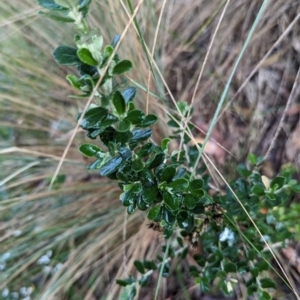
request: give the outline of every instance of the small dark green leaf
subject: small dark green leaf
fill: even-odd
[[[97,153],[99,152],[103,152],[100,148],[95,145],[91,144],[82,144],[81,146],[80,144],[79,150],[82,154],[88,157],[97,157]]]
[[[276,288],[276,284],[272,279],[268,278],[262,278],[261,280],[260,278],[260,283],[262,288]]]
[[[196,180],[192,180],[190,183],[190,189],[191,191],[195,190],[202,189],[204,185],[204,181],[201,179],[194,179]]]
[[[134,265],[139,272],[143,274],[145,273],[145,271],[144,266],[142,262],[138,260],[135,260],[134,263]]]
[[[259,274],[259,269],[255,267],[254,267],[250,269],[250,271],[252,275],[252,276],[256,278]]]
[[[158,191],[156,187],[147,187],[143,189],[142,193],[142,197],[145,202],[150,205],[157,199]]]
[[[157,268],[157,266],[154,261],[145,260],[144,259],[143,264],[146,269],[152,270],[156,270]]]
[[[244,164],[240,164],[237,166],[237,170],[240,175],[244,177],[248,177],[253,173],[249,170],[248,170]]]
[[[121,92],[125,100],[126,104],[127,104],[134,99],[134,98],[136,94],[136,88],[134,87],[130,87],[125,90]]]
[[[126,287],[126,286],[130,284],[131,283],[129,283],[125,280],[117,279],[116,282],[118,285]]]
[[[193,195],[188,194],[184,196],[184,202],[183,202],[186,206],[189,209],[193,209],[196,205],[196,201]]]
[[[168,224],[172,225],[176,221],[176,217],[170,210],[165,207],[163,209],[163,220]],[[171,227],[172,229],[172,226]],[[172,231],[173,233],[173,230]]]
[[[132,69],[133,66],[132,65],[131,61],[127,60],[124,60],[120,62],[113,68],[112,74],[113,72],[113,75],[120,74],[124,73]]]
[[[172,166],[168,166],[164,168],[161,174],[160,179],[161,182],[166,181],[168,183],[172,180],[175,175],[176,171],[176,168]]]
[[[140,125],[142,127],[149,127],[155,124],[156,122],[157,124],[158,119],[156,115],[152,114],[150,114],[146,116],[143,120]]]
[[[132,135],[133,135],[129,142],[132,145],[130,146],[134,146],[137,145],[135,144],[148,139],[152,134],[152,130],[150,129],[141,129],[137,128],[133,130],[132,131]]]
[[[149,208],[149,204],[148,204],[142,199],[141,195],[139,195],[137,201],[137,206],[139,210],[144,211],[148,209]]]
[[[192,231],[194,228],[194,218],[193,214],[192,214],[185,210],[181,210],[177,216],[177,218],[178,226],[183,229],[188,233]]]
[[[126,118],[129,121],[133,124],[136,125],[141,124],[145,117],[145,114],[140,110],[133,110],[129,112],[128,113],[128,114]]]
[[[174,230],[173,225],[173,224],[168,225],[170,224],[167,225],[164,227],[163,236],[165,239],[169,239],[172,235]]]
[[[52,11],[68,11],[69,9],[57,4],[54,0],[37,0],[37,2],[38,2],[41,7],[42,5],[42,7]]]
[[[187,179],[183,178],[179,178],[173,181],[168,184],[168,187],[172,188],[173,192],[177,192],[184,191],[189,187],[189,181]]]
[[[165,154],[163,153],[157,153],[157,154],[148,161],[147,160],[146,166],[148,169],[152,169],[157,167],[164,162],[165,156]]]
[[[121,133],[126,132],[130,130],[131,124],[128,120],[124,119],[121,121],[120,122],[116,130]]]
[[[82,120],[80,126],[84,129],[97,128],[101,127],[101,123],[104,118],[106,117],[108,113],[107,109],[100,107],[96,107],[88,110]]]
[[[136,202],[135,201],[127,207],[127,212],[130,216],[135,210],[136,206]]]
[[[273,189],[278,189],[282,188],[282,187],[285,183],[285,178],[283,177],[278,176],[271,180],[270,187]]]
[[[124,98],[122,94],[118,91],[116,91],[113,96],[113,103],[117,112],[119,115],[123,115],[125,113],[126,109],[126,103]]]
[[[123,206],[127,207],[134,203],[135,194],[132,189],[130,190],[129,190],[125,192],[120,195],[120,199],[123,205]]]
[[[174,177],[173,176],[173,180],[175,180],[179,178],[182,178],[186,173],[187,172],[185,168],[181,167],[179,168],[178,169]]]
[[[78,49],[67,46],[59,46],[54,50],[53,55],[53,56],[56,62],[62,65],[66,65],[69,66],[73,65],[77,65],[81,62],[77,55],[77,50]]]
[[[166,206],[172,211],[177,211],[179,209],[180,203],[180,199],[174,194],[170,194],[169,192],[165,191],[164,191],[163,195],[163,199]]]
[[[141,158],[148,156],[152,151],[154,147],[154,146],[151,142],[145,144],[137,151],[137,155]]]
[[[161,205],[157,205],[153,207],[149,210],[147,217],[150,220],[154,220],[159,216],[161,209]]]
[[[77,50],[77,55],[80,60],[84,63],[91,66],[96,66],[98,63],[93,57],[89,49],[85,48],[81,48]]]
[[[112,173],[116,171],[122,162],[122,157],[121,157],[118,155],[111,159],[102,166],[100,170],[100,174],[101,176],[105,176]]]
[[[237,271],[237,267],[236,264],[229,262],[228,262],[224,264],[224,269],[227,273],[231,273],[231,272],[233,273]]]
[[[257,196],[259,197],[260,196],[264,195],[265,191],[265,188],[263,186],[259,185],[255,185],[251,188],[251,192]]]
[[[140,160],[142,159],[137,159],[133,161],[131,167],[133,171],[138,172],[144,169],[144,165],[142,161]]]

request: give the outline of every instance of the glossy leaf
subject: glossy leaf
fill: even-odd
[[[136,202],[135,201],[127,207],[127,211],[128,215],[131,215],[135,210],[136,206]]]
[[[176,168],[172,166],[166,166],[163,170],[160,177],[160,181],[166,181],[168,183],[172,180],[175,175],[176,171]]]
[[[103,164],[103,159],[97,159],[96,161],[90,164],[87,168],[89,170],[93,170],[100,169]]]
[[[272,179],[270,185],[271,189],[278,189],[282,188],[285,183],[285,181],[286,181],[284,177],[278,176],[279,177],[274,177],[276,178]]]
[[[127,104],[134,99],[134,98],[136,94],[136,88],[134,87],[130,87],[121,92],[123,97],[125,100],[126,104]]]
[[[154,147],[155,146],[151,143],[147,143],[145,144],[137,151],[137,155],[141,158],[148,156],[152,151]]]
[[[161,205],[155,205],[157,206],[153,206],[149,211],[147,217],[149,220],[153,220],[157,219],[158,215],[159,216],[161,209]]]
[[[164,162],[165,156],[165,154],[163,153],[158,153],[153,157],[146,163],[146,167],[150,169],[156,168],[157,167]]]
[[[140,110],[133,110],[129,112],[128,113],[126,119],[132,123],[132,124],[136,125],[142,123],[143,119],[145,118],[145,114]]]
[[[190,232],[194,229],[194,218],[193,214],[189,213],[188,211],[182,210],[181,210],[177,216],[177,218],[178,226],[183,229],[187,232],[189,233]]]
[[[139,159],[137,159],[133,161],[131,167],[133,171],[138,172],[144,169],[144,165],[142,161]]]
[[[112,173],[116,171],[122,162],[123,161],[120,155],[117,155],[111,159],[102,166],[100,170],[100,174],[101,176],[105,176]]]
[[[172,235],[174,230],[173,227],[172,223],[171,225],[167,225],[164,227],[163,236],[165,239],[169,239]]]
[[[96,66],[98,63],[93,57],[89,49],[85,48],[81,48],[77,50],[77,55],[80,60],[84,63],[91,66]]]
[[[120,122],[117,128],[116,129],[117,131],[121,133],[126,132],[130,130],[131,124],[130,122],[124,119],[121,121]]]
[[[173,214],[170,210],[165,207],[164,206],[162,214],[163,216],[163,220],[168,224],[174,224],[174,223],[176,220],[176,215]]]
[[[116,110],[119,115],[123,115],[125,113],[126,109],[126,103],[124,98],[122,94],[118,91],[116,91],[113,96],[113,103]]]
[[[131,61],[128,60],[124,60],[120,62],[113,68],[112,74],[113,72],[113,75],[122,74],[132,69],[133,66],[132,65]]]
[[[175,192],[185,191],[189,186],[189,181],[187,179],[183,178],[179,178],[173,181],[168,184],[168,187],[172,188],[172,191]]]
[[[97,128],[101,127],[101,123],[103,119],[104,120],[108,113],[107,109],[100,107],[96,107],[89,109],[85,114],[85,115],[82,120],[80,126],[84,129]]]
[[[138,206],[139,210],[144,211],[148,209],[150,205],[146,203],[143,199],[141,195],[139,195],[137,201],[137,208]]]
[[[132,131],[132,137],[129,142],[130,144],[135,146],[135,144],[143,141],[148,139],[151,135],[152,134],[152,130],[150,129],[141,129],[137,128],[133,130]]]
[[[127,207],[131,205],[134,202],[135,194],[132,189],[130,190],[129,190],[121,194],[120,197],[119,197],[123,205],[123,206]]]
[[[158,119],[156,115],[152,114],[150,114],[146,116],[143,120],[140,125],[142,127],[149,127],[157,123]]]
[[[97,157],[97,153],[99,152],[103,152],[100,148],[95,145],[91,144],[82,144],[81,146],[80,144],[79,150],[84,156],[91,157]]]
[[[166,206],[172,211],[177,211],[179,209],[180,203],[180,199],[174,194],[170,194],[169,192],[165,191],[163,194],[163,199]]]
[[[150,205],[157,199],[158,191],[156,187],[154,186],[152,187],[145,187],[142,192],[142,197],[145,202]]]
[[[77,65],[81,62],[77,55],[77,50],[78,49],[67,46],[59,46],[54,50],[53,55],[53,56],[56,62],[62,65],[71,66],[73,65]]]
[[[184,196],[184,200],[183,202],[186,206],[189,209],[191,209],[195,208],[196,204],[196,201],[193,195],[188,194]]]

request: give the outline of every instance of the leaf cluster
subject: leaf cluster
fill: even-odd
[[[162,276],[168,276],[170,267],[169,259],[177,255],[183,259],[188,251],[184,244],[184,239],[193,247],[202,246],[203,252],[194,256],[197,265],[190,267],[189,275],[194,277],[203,292],[209,291],[213,282],[217,282],[221,290],[227,295],[231,294],[236,281],[236,274],[248,274],[247,289],[249,295],[256,293],[262,299],[271,299],[266,289],[275,288],[275,283],[263,274],[271,267],[268,262],[269,254],[261,256],[265,241],[272,242],[284,241],[292,236],[283,222],[278,221],[273,209],[285,203],[293,193],[300,193],[299,183],[292,179],[292,171],[285,172],[271,180],[261,175],[258,170],[261,160],[252,154],[248,156],[249,168],[244,164],[238,165],[237,170],[241,177],[234,181],[226,189],[212,192],[209,176],[204,165],[199,167],[194,178],[190,170],[197,160],[199,153],[198,146],[188,146],[189,138],[184,131],[180,117],[170,116],[169,126],[175,128],[174,136],[165,139],[158,145],[151,140],[152,132],[151,127],[159,120],[155,114],[147,114],[135,107],[134,100],[137,92],[135,87],[122,88],[114,83],[114,77],[125,73],[131,70],[133,64],[128,60],[122,60],[113,53],[120,36],[115,37],[112,43],[103,47],[103,39],[96,29],[90,30],[85,19],[91,2],[86,0],[38,0],[39,4],[49,11],[45,15],[63,22],[73,22],[80,33],[74,37],[75,46],[58,46],[53,53],[55,61],[61,65],[75,66],[79,74],[68,74],[67,79],[72,86],[82,93],[76,97],[89,97],[92,93],[95,95],[94,102],[84,114],[76,117],[81,119],[80,126],[95,143],[84,143],[78,149],[84,156],[95,159],[88,167],[89,170],[98,170],[100,175],[117,181],[121,190],[120,201],[130,215],[136,210],[147,211],[147,217],[152,223],[151,227],[161,232],[164,238],[168,239],[176,234],[177,244],[168,250],[168,261],[158,257],[158,262],[150,261],[135,261],[134,265],[142,276],[138,279],[131,276],[116,282],[126,288],[128,299],[133,299],[136,294],[136,283],[145,286],[154,270],[163,268]],[[185,150],[169,151],[169,142],[183,135],[186,146]],[[179,102],[178,107],[182,116],[188,118],[192,110],[186,102]],[[265,239],[258,234],[251,224],[245,210],[249,213]],[[95,89],[100,78],[102,78],[100,85]]]

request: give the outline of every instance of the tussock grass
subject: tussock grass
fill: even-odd
[[[48,190],[49,183],[76,123],[75,116],[85,106],[85,101],[66,97],[74,92],[64,79],[68,70],[57,65],[50,54],[58,44],[71,44],[72,28],[37,16],[39,7],[33,0],[15,1],[0,3],[0,38],[2,45],[0,52],[0,74],[2,83],[0,89],[0,132],[1,136],[0,219],[0,259],[6,253],[11,253],[4,270],[0,274],[0,290],[9,287],[11,291],[19,291],[21,287],[34,285],[36,299],[117,299],[121,290],[115,285],[115,279],[131,273],[134,259],[153,258],[160,244],[156,234],[147,229],[145,216],[139,212],[127,217],[118,199],[120,190],[114,183],[86,170],[87,161],[77,151],[78,145],[87,140],[79,129],[71,146],[52,190]],[[223,110],[212,136],[235,156],[229,162],[218,166],[228,178],[233,177],[232,165],[243,159],[249,151],[262,155],[266,153],[279,122],[299,66],[298,38],[295,33],[299,27],[300,8],[296,0],[278,0],[268,6],[234,78]],[[176,98],[191,101],[198,75],[209,44],[226,1],[186,1],[185,6],[179,1],[167,1],[154,50],[154,58]],[[213,115],[236,58],[256,17],[261,1],[239,1],[230,2],[213,43],[194,102],[195,116],[194,122],[205,132]],[[127,4],[120,1],[105,1],[95,0],[92,5],[89,24],[99,27],[106,43],[110,42],[114,35],[123,31],[129,19],[124,10]],[[149,66],[141,44],[133,26],[129,30],[119,52],[120,56],[132,60],[135,66],[128,79],[138,83],[146,90],[148,86]],[[137,19],[147,46],[152,50],[157,22],[163,1],[144,1]],[[276,143],[278,151],[271,152],[271,172],[276,172],[282,162],[293,159],[299,167],[297,148],[291,157],[286,154],[285,141],[299,123],[296,113],[283,122],[287,137],[282,133]],[[165,125],[166,115],[161,107],[162,103],[150,94],[149,109],[162,117],[156,129],[154,138],[158,141],[170,133]],[[160,78],[155,82],[152,77],[148,88],[159,97],[169,100]],[[191,281],[183,280],[192,298],[199,296]],[[146,106],[147,93],[139,89],[138,98],[140,107]],[[50,258],[49,266],[41,265],[37,261],[48,252]],[[141,292],[141,299],[153,299],[154,289]],[[171,290],[163,280],[162,300]],[[165,101],[164,109],[174,109],[174,105]],[[258,64],[260,66],[251,78],[247,78]],[[294,96],[292,107],[298,105]],[[174,293],[180,288],[172,286]]]

